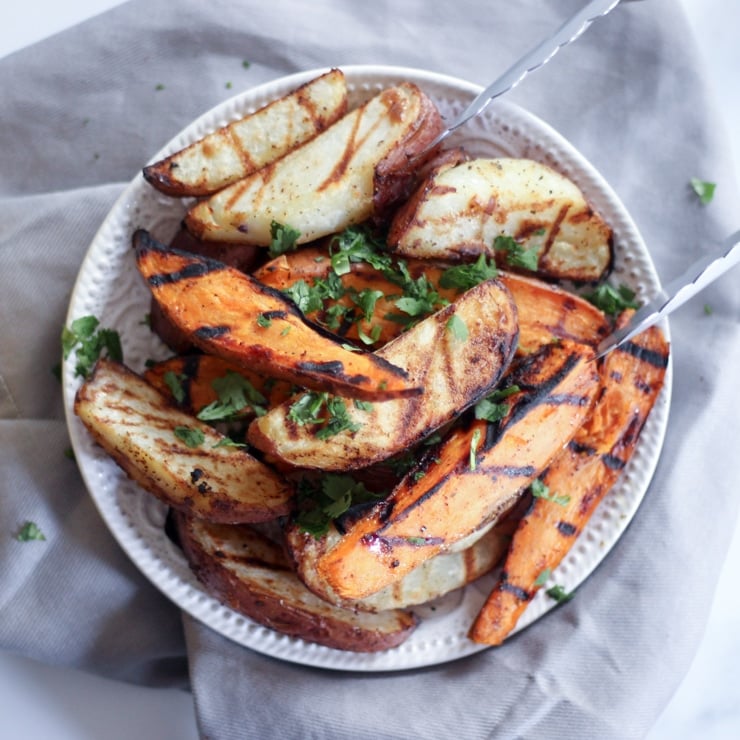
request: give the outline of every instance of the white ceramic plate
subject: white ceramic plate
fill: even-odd
[[[330,649],[278,634],[228,609],[206,593],[190,571],[181,553],[162,532],[166,508],[131,482],[93,442],[71,410],[79,379],[74,379],[74,362],[68,361],[63,372],[65,406],[72,443],[84,480],[108,527],[135,564],[171,600],[194,617],[235,642],[274,657],[311,666],[364,671],[399,670],[442,663],[483,650],[465,636],[493,581],[484,580],[417,610],[423,619],[419,628],[402,646],[376,654],[359,654]],[[160,240],[167,241],[175,234],[186,207],[182,201],[158,194],[139,175],[130,183],[101,226],[82,265],[70,302],[67,322],[90,313],[98,317],[103,326],[117,329],[121,333],[126,364],[140,372],[148,358],[164,358],[170,354],[142,323],[149,309],[149,294],[136,269],[130,244],[133,230],[144,226]],[[615,281],[631,286],[642,300],[655,294],[660,284],[645,245],[627,211],[601,176],[567,141],[536,117],[505,101],[498,101],[456,133],[449,143],[463,143],[475,155],[530,157],[552,166],[578,183],[592,204],[613,227],[616,247]],[[671,390],[671,365],[663,391],[647,422],[635,454],[616,488],[607,496],[552,579],[569,591],[582,582],[606,555],[628,525],[648,487],[662,447]],[[403,80],[414,81],[433,98],[446,118],[456,114],[480,89],[467,82],[413,69],[370,66],[344,67],[351,93],[351,105],[365,99],[383,88]],[[237,95],[198,118],[151,159],[156,161],[230,121],[256,109],[321,73],[320,69],[280,79]],[[555,603],[541,591],[520,619],[519,630],[546,613]]]

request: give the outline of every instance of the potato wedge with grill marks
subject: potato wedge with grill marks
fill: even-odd
[[[529,252],[534,258],[531,270],[549,278],[594,281],[601,279],[609,270],[612,262],[612,233],[610,228],[586,201],[582,192],[572,181],[548,167],[533,160],[508,158],[486,159],[480,158],[441,170],[426,180],[394,217],[388,237],[389,247],[399,254],[411,257],[456,261],[468,261],[483,253],[495,256],[500,265],[523,267],[529,264],[516,253]],[[496,237],[510,237],[505,249],[493,248]]]
[[[80,387],[75,397],[74,411],[96,441],[135,482],[171,507],[216,522],[259,522],[273,519],[289,512],[293,487],[275,472],[242,449],[224,445],[225,438],[212,428],[171,405],[165,396],[124,365],[107,359],[100,359],[91,376]]]
[[[390,188],[395,194],[404,191],[398,180],[411,179],[414,171],[407,171],[408,163],[431,142],[443,127],[441,117],[434,103],[415,84],[403,83],[384,90],[360,107],[348,113],[314,139],[274,162],[195,205],[188,211],[185,220],[188,229],[199,238],[269,247],[273,221],[301,232],[296,243],[301,244],[340,231],[347,226],[365,221],[375,215],[375,202],[382,203],[383,211],[390,207],[389,199],[376,192],[376,188]],[[376,182],[376,171],[382,172],[382,178]],[[394,167],[399,169],[398,178],[393,176]]]
[[[175,251],[156,241],[144,230],[137,230],[133,238],[138,268],[167,318],[189,336],[201,349],[252,370],[309,388],[336,392],[351,398],[378,400],[417,395],[422,389],[408,381],[406,372],[373,354],[350,351],[334,336],[307,322],[294,303],[280,293],[249,276],[216,261],[183,252]]]
[[[340,70],[334,69],[308,82],[279,99],[240,119],[232,122],[173,154],[144,168],[143,177],[159,191],[171,196],[188,197],[209,195],[241,179],[274,161],[319,134],[347,112],[347,87],[344,75]]]
[[[521,389],[509,399],[510,407],[506,417],[493,423],[479,418],[453,429],[436,448],[432,448],[419,467],[409,472],[385,500],[371,508],[368,513],[351,526],[334,547],[318,559],[317,567],[321,576],[341,598],[361,599],[395,582],[427,560],[499,517],[563,448],[587,417],[600,382],[590,347],[565,341],[543,347],[539,352],[520,361],[507,377],[507,383]]]
[[[253,446],[294,466],[329,471],[341,471],[365,467],[412,447],[428,435],[458,415],[493,389],[509,365],[517,346],[518,328],[516,308],[507,289],[497,280],[488,280],[470,289],[454,302],[416,325],[376,352],[377,356],[405,370],[411,383],[424,389],[415,397],[359,406],[349,403],[344,406],[349,423],[339,433],[325,434],[326,425],[301,418],[294,412],[306,402],[308,395],[302,394],[276,407],[249,424],[248,440]]]
[[[298,579],[282,547],[247,525],[224,525],[210,524],[192,517],[179,516],[176,520],[178,535],[191,569],[212,595],[231,608],[278,632],[332,648],[360,652],[373,652],[393,648],[405,641],[417,626],[419,620],[410,612],[398,609],[386,610],[376,614],[337,607],[326,602],[314,594]]]
[[[669,349],[660,328],[652,327],[607,355],[601,368],[602,386],[592,412],[579,428],[570,444],[555,458],[541,477],[548,495],[535,498],[532,508],[520,521],[515,531],[498,581],[471,628],[470,637],[476,643],[498,645],[511,633],[530,601],[542,586],[542,574],[554,570],[568,553],[598,505],[614,486],[635,449],[643,426],[658,397],[665,378]],[[624,313],[619,322],[627,320]]]

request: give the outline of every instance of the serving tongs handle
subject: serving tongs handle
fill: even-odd
[[[562,24],[556,33],[543,40],[515,63],[502,75],[481,92],[458,117],[453,120],[424,150],[430,151],[444,140],[453,131],[484,110],[491,101],[514,88],[530,73],[545,65],[560,49],[574,41],[597,19],[607,14],[619,4],[621,0],[592,0]]]
[[[625,326],[604,338],[598,345],[596,359],[601,357],[667,316],[696,295],[740,262],[740,229],[726,238],[721,244],[719,252],[707,255],[694,263],[678,277],[673,280],[662,289],[659,294],[639,309]]]

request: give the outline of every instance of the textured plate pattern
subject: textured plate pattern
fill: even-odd
[[[485,649],[468,641],[466,633],[492,582],[487,579],[417,610],[424,619],[418,630],[400,647],[377,654],[357,654],[334,650],[275,633],[228,609],[205,593],[190,571],[178,549],[163,535],[164,507],[132,483],[91,440],[71,409],[79,380],[74,378],[72,361],[64,364],[64,397],[71,440],[84,480],[108,527],[135,564],[168,598],[194,617],[238,643],[274,657],[311,666],[364,671],[401,670],[447,662]],[[134,229],[144,227],[165,242],[175,234],[187,203],[158,194],[139,175],[125,190],[98,231],[81,268],[70,303],[67,322],[89,313],[99,317],[102,326],[115,328],[121,333],[126,364],[140,372],[148,358],[166,358],[168,352],[142,323],[149,308],[149,295],[135,268],[130,242]],[[448,144],[461,143],[474,155],[531,157],[553,167],[576,182],[614,230],[616,250],[615,279],[632,287],[641,300],[654,295],[660,283],[645,245],[627,211],[601,176],[568,142],[540,120],[510,103],[498,101],[452,136]],[[615,489],[610,493],[552,578],[568,590],[575,588],[594,570],[628,525],[647,490],[661,450],[668,417],[672,373],[670,364],[664,389],[647,422],[634,457]],[[467,82],[414,69],[358,66],[344,68],[350,88],[352,105],[366,99],[383,88],[403,80],[415,81],[435,100],[444,116],[451,119],[480,89]],[[155,161],[287,92],[320,73],[316,70],[280,79],[235,96],[197,119],[151,159]],[[520,630],[547,612],[555,604],[540,591],[520,620]]]

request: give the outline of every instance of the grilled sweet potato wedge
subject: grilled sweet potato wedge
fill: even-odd
[[[568,340],[595,346],[610,332],[610,324],[603,312],[583,298],[539,279],[502,271],[500,278],[511,294],[516,304],[520,322],[519,353],[526,354],[537,351],[542,345],[555,341]]]
[[[211,133],[190,145],[163,159],[144,168],[143,177],[158,190],[170,196],[203,196],[211,194],[247,176],[316,136],[345,114],[347,109],[347,88],[344,74],[335,68],[258,110]]]
[[[604,314],[585,299],[539,279],[501,270],[497,275],[515,299],[519,324],[519,353],[527,354],[552,341],[564,339],[595,345],[608,333],[610,326]],[[355,316],[353,320],[345,320],[332,329],[346,338],[361,344],[371,338],[378,347],[400,335],[406,327],[396,318],[399,312],[395,305],[399,292],[398,285],[366,262],[352,262],[349,271],[338,277],[345,292],[340,298],[326,298],[320,307],[313,306],[306,316],[325,325],[333,307],[340,302],[350,313],[355,305],[353,297],[366,291],[375,291],[380,295],[370,317]],[[324,248],[308,247],[295,252],[279,256],[257,269],[254,274],[257,279],[278,290],[289,290],[300,283],[310,287],[327,279],[332,270],[329,252]],[[416,279],[425,276],[438,292],[441,301],[455,301],[461,293],[460,287],[449,286],[443,276],[452,265],[433,261],[409,259],[404,261],[411,278]]]
[[[370,406],[342,404],[347,423],[336,433],[329,435],[323,421],[314,424],[314,419],[327,416],[326,409],[314,414],[309,422],[295,413],[311,399],[305,393],[291,399],[251,422],[247,439],[253,446],[294,466],[329,471],[341,471],[365,467],[413,446],[490,392],[497,384],[512,359],[517,345],[518,327],[515,306],[507,289],[497,280],[488,280],[467,291],[456,301],[416,325],[379,350],[376,355],[405,370],[411,383],[424,389],[421,394],[412,398],[392,400]]]
[[[150,365],[144,373],[145,380],[166,395],[182,409],[194,415],[218,404],[229,405],[231,409],[228,414],[224,409],[224,417],[253,418],[290,397],[293,390],[292,384],[266,377],[215,356],[202,354],[193,354],[185,356],[177,356]],[[223,388],[224,392],[219,394],[219,388]]]
[[[321,579],[317,567],[317,561],[321,554],[332,547],[341,536],[333,525],[325,537],[317,538],[300,530],[296,525],[290,525],[286,532],[286,541],[290,550],[301,555],[293,560],[299,578],[315,593],[327,602],[346,608],[373,612],[410,607],[431,601],[466,585],[491,571],[505,553],[511,538],[496,528],[490,530],[468,547],[455,552],[443,553],[425,562],[399,581],[363,599],[349,600],[340,598],[327,583]]]
[[[498,158],[494,159],[475,159],[437,172],[424,182],[393,219],[388,238],[389,247],[403,256],[452,261],[469,261],[481,253],[495,256],[501,266],[529,269],[549,278],[594,281],[601,279],[610,268],[612,259],[612,235],[610,227],[593,210],[575,184],[549,167],[529,159]],[[524,253],[529,253],[529,259],[523,259]]]
[[[405,372],[373,354],[349,351],[334,337],[307,322],[295,305],[283,295],[249,276],[215,261],[187,253],[174,251],[157,242],[145,230],[138,230],[133,237],[138,268],[167,318],[185,332],[201,349],[252,370],[309,388],[335,392],[350,398],[381,400],[420,394],[420,389],[407,381]]]
[[[543,347],[539,352],[521,360],[508,376],[507,383],[520,389],[509,398],[510,407],[504,419],[490,422],[482,417],[452,430],[437,448],[432,448],[417,468],[410,471],[387,497],[351,526],[335,546],[318,559],[317,567],[320,575],[341,598],[360,599],[396,582],[423,562],[448,549],[458,541],[490,523],[511,506],[514,501],[563,448],[588,415],[599,384],[591,347],[564,341]]]
[[[384,175],[378,184],[391,183],[395,191],[399,189],[383,162],[392,161],[403,167],[431,142],[443,126],[439,113],[430,99],[415,84],[404,83],[381,92],[359,108],[351,111],[318,136],[285,156],[195,205],[188,212],[185,222],[189,230],[200,238],[262,246],[270,246],[273,222],[301,232],[295,243],[301,244],[341,230],[349,225],[364,221],[373,216],[376,197],[388,208],[387,199],[376,194],[375,172],[380,169]]]
[[[74,410],[93,437],[127,474],[142,487],[175,509],[188,512],[207,520],[219,522],[259,522],[269,520],[289,512],[293,488],[275,472],[240,448],[223,445],[225,438],[212,428],[171,405],[166,397],[122,364],[102,358],[97,363],[91,377],[84,382],[76,394]]]
[[[411,612],[396,609],[375,614],[340,608],[327,603],[311,592],[296,576],[282,547],[247,525],[213,525],[193,517],[177,517],[179,539],[191,568],[210,593],[227,606],[278,632],[333,648],[358,652],[374,652],[398,646],[413,632],[419,621]]]
[[[469,637],[477,643],[499,645],[511,632],[530,601],[571,548],[598,505],[612,488],[633,453],[643,426],[662,388],[668,360],[668,346],[659,328],[653,327],[606,356],[601,369],[602,387],[593,411],[578,430],[572,441],[552,462],[541,478],[547,495],[535,498],[532,508],[521,520],[514,534],[499,580],[472,626]]]

